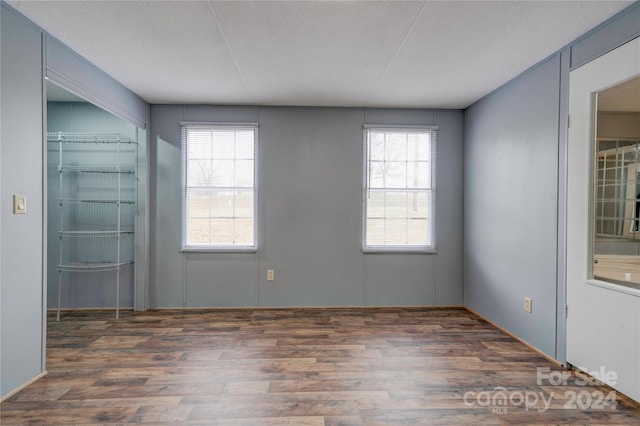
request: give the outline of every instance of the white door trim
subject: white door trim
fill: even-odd
[[[640,402],[640,291],[624,292],[614,291],[608,286],[599,285],[595,280],[591,280],[593,228],[591,222],[593,207],[593,159],[595,148],[595,93],[640,75],[640,37],[571,72],[569,102],[570,124],[568,144],[567,225],[567,301],[568,307],[567,330],[567,362],[587,371],[599,371],[603,368],[616,373],[617,379],[612,386]]]

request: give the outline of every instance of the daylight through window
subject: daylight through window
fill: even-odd
[[[366,128],[364,133],[365,153],[364,204],[364,249],[371,251],[403,250],[418,251],[435,251],[434,215],[435,197],[435,156],[436,128],[419,129],[372,128]]]
[[[182,126],[183,212],[183,249],[229,249],[234,250],[255,249],[256,243],[255,209],[256,203],[255,160],[257,128],[253,127],[207,126]]]

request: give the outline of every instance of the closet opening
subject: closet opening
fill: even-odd
[[[144,133],[134,125],[108,112],[46,79],[46,205],[47,227],[46,249],[47,253],[47,307],[49,312],[55,311],[58,322],[70,310],[109,309],[117,319],[122,310],[132,310],[136,304],[136,272],[139,184],[139,141],[144,145]]]

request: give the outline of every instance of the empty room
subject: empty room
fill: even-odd
[[[0,0],[0,222],[0,425],[152,424],[157,425],[381,425],[640,424],[640,1],[34,1]]]

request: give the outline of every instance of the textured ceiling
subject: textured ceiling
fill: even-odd
[[[634,1],[257,1],[21,1],[9,0],[9,4],[76,51],[151,103],[189,103],[310,106],[363,106],[464,108],[629,5]]]

